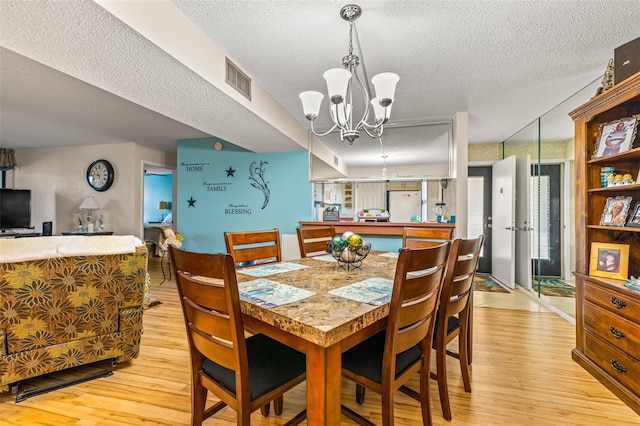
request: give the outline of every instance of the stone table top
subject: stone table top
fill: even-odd
[[[360,269],[347,270],[339,266],[337,262],[307,258],[287,262],[307,266],[306,268],[277,273],[262,278],[315,293],[298,301],[269,308],[263,307],[242,298],[241,305],[243,313],[322,347],[328,347],[387,316],[389,309],[389,303],[378,306],[349,299],[341,296],[329,294],[329,291],[372,278],[380,278],[393,280],[397,261],[396,257],[380,251],[372,251],[364,260]],[[248,281],[256,280],[256,276],[251,276],[238,269],[237,274],[239,286]]]

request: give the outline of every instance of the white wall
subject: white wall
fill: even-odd
[[[93,145],[75,147],[23,149],[15,151],[18,165],[7,180],[7,187],[32,190],[32,226],[36,227],[36,232],[41,232],[42,221],[53,221],[53,234],[74,230],[74,215],[85,196],[93,196],[101,207],[106,230],[110,230],[117,234],[143,236],[142,213],[143,160],[174,167],[176,163],[176,154],[146,147],[132,143]],[[89,187],[86,178],[86,172],[89,165],[97,159],[106,159],[114,165],[115,179],[113,186],[105,192],[98,192]]]
[[[468,112],[458,112],[454,114],[453,148],[453,156],[452,161],[454,180],[449,183],[455,192],[451,198],[452,209],[449,213],[455,212],[456,216],[456,227],[455,236],[462,238],[470,238],[467,234],[468,230],[467,200],[468,192]]]

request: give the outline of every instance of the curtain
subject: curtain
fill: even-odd
[[[14,168],[16,164],[15,154],[15,150],[13,149],[0,148],[0,171],[10,170]]]

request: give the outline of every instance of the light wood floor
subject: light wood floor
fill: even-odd
[[[471,376],[473,393],[465,393],[455,359],[448,362],[453,419],[450,423],[442,418],[436,383],[432,380],[431,393],[434,425],[590,425],[623,426],[640,424],[640,417],[614,397],[611,393],[570,359],[575,340],[574,326],[518,292],[507,294],[476,292],[474,355]],[[119,365],[112,376],[95,380],[30,398],[15,404],[15,396],[9,393],[0,394],[0,425],[82,425],[188,425],[190,420],[189,360],[184,327],[174,281],[159,284],[162,278],[156,258],[150,264],[153,296],[163,302],[144,313],[144,333],[140,357],[130,363]],[[304,383],[285,395],[283,416],[262,417],[258,411],[252,415],[254,425],[280,425],[304,408],[305,388]],[[362,407],[354,403],[354,385],[343,380],[342,399],[345,404],[379,423],[380,399],[369,391]],[[420,411],[415,401],[397,392],[395,407],[396,425],[421,425]],[[206,421],[204,425],[235,425],[234,410],[228,408]],[[344,418],[343,424],[354,424]]]

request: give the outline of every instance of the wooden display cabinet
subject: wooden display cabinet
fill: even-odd
[[[628,275],[640,276],[640,228],[627,226],[602,226],[600,222],[607,198],[621,196],[632,197],[628,219],[633,213],[633,208],[640,199],[640,184],[601,188],[601,167],[615,167],[617,173],[630,173],[635,180],[640,169],[640,131],[638,131],[630,149],[622,153],[594,158],[599,130],[602,124],[640,114],[640,72],[603,93],[593,98],[570,113],[575,123],[576,213],[575,229],[576,267],[576,347],[572,352],[572,358],[640,415],[640,292],[624,287],[625,280],[590,276],[590,265],[591,243],[596,242],[629,245]]]

